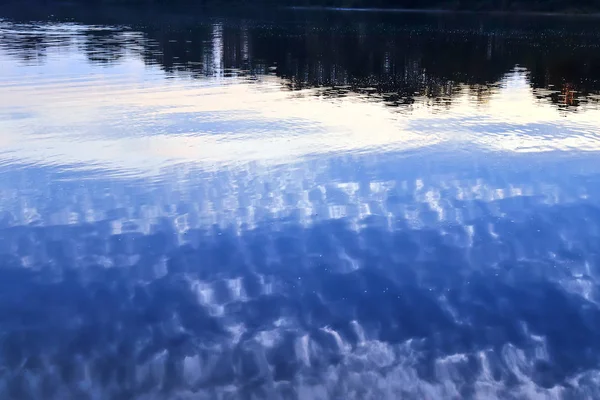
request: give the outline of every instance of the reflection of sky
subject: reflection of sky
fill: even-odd
[[[163,173],[161,182],[143,179],[108,179],[106,175],[64,174],[63,168],[29,167],[2,171],[0,190],[0,253],[4,258],[0,274],[8,274],[7,262],[17,263],[27,271],[45,271],[40,278],[65,291],[65,304],[50,296],[47,307],[57,307],[52,321],[39,317],[35,329],[53,328],[42,343],[49,346],[19,345],[25,355],[35,348],[44,360],[56,353],[92,372],[123,338],[88,333],[94,353],[85,353],[85,346],[74,341],[66,354],[48,347],[58,342],[55,331],[70,339],[78,334],[74,319],[104,330],[108,324],[94,319],[98,309],[124,324],[141,312],[161,321],[126,333],[135,344],[134,377],[125,382],[142,394],[175,377],[160,370],[173,361],[184,378],[169,390],[197,390],[196,383],[219,372],[206,351],[227,361],[231,350],[253,346],[269,355],[262,373],[309,392],[298,398],[314,399],[308,379],[331,392],[341,384],[371,392],[385,387],[383,399],[396,399],[399,392],[416,399],[425,390],[433,400],[458,394],[467,379],[478,398],[503,398],[506,390],[531,398],[531,393],[546,397],[565,393],[591,399],[598,392],[588,380],[599,376],[592,356],[585,360],[586,348],[600,349],[595,330],[581,329],[597,320],[599,296],[596,243],[600,230],[597,208],[600,186],[593,156],[581,156],[564,166],[539,154],[496,155],[488,159],[451,158],[428,147],[428,158],[400,153],[324,156],[273,168],[251,162],[243,168],[222,168],[212,171],[176,169]],[[79,293],[66,282],[71,265],[94,294],[113,284],[136,285],[149,291],[149,309],[140,311],[129,289],[111,294],[123,314],[114,311],[110,302],[89,301],[75,311],[68,308]],[[109,397],[122,386],[102,385],[90,371],[88,387]],[[71,392],[86,378],[50,377]],[[431,378],[425,379],[420,372],[428,354],[436,365]],[[584,346],[568,340],[573,330],[565,321],[577,324]],[[243,382],[252,377],[245,369],[236,369],[234,376]],[[577,385],[551,386],[563,379],[557,370]],[[188,344],[183,355],[177,352],[180,334]],[[207,319],[201,325],[190,324],[190,314]],[[213,324],[225,330],[219,336],[210,337]],[[475,369],[461,370],[462,364],[474,358]],[[537,362],[547,362],[549,371],[536,372]],[[287,312],[287,304],[302,304],[302,310]],[[502,371],[498,379],[489,381],[489,370]],[[288,362],[292,377],[278,375]],[[153,386],[145,387],[139,380],[152,378]],[[511,383],[510,373],[518,374],[518,384]],[[349,369],[359,382],[346,379]],[[3,298],[23,300],[11,292]],[[292,353],[285,353],[285,343],[291,343]],[[46,376],[43,368],[31,373]],[[318,369],[327,364],[328,374]],[[271,359],[286,354],[286,360]]]
[[[277,77],[265,77],[256,83],[231,78],[224,85],[214,86],[209,82],[148,81],[138,78],[146,72],[140,64],[137,68],[121,68],[116,80],[102,70],[93,74],[82,74],[80,80],[68,81],[30,74],[26,79],[13,76],[10,88],[3,88],[11,95],[2,97],[0,105],[4,115],[26,115],[30,118],[3,118],[1,138],[4,158],[19,158],[33,163],[74,164],[85,168],[92,165],[127,170],[154,170],[169,163],[190,162],[202,165],[229,163],[232,158],[238,161],[282,161],[325,153],[367,151],[408,150],[443,142],[480,147],[493,151],[525,151],[564,150],[597,151],[599,144],[596,128],[600,112],[593,110],[563,117],[550,105],[538,103],[530,92],[525,75],[516,73],[507,77],[505,82],[484,107],[473,104],[467,95],[458,98],[449,112],[432,115],[426,106],[414,104],[410,113],[398,114],[378,103],[363,101],[359,96],[340,99],[314,98],[309,91],[291,93],[280,88]]]
[[[0,87],[0,323],[6,335],[0,336],[0,395],[18,393],[11,398],[94,398],[161,398],[159,392],[212,400],[227,392],[249,398],[322,398],[425,398],[546,398],[597,398],[599,272],[597,244],[600,233],[597,110],[562,116],[553,106],[535,101],[523,70],[508,75],[484,105],[474,103],[467,93],[441,112],[421,98],[404,113],[357,95],[334,99],[316,97],[313,90],[292,92],[282,89],[282,79],[271,76],[252,81],[222,76],[205,80],[165,79],[160,71],[127,56],[113,66],[92,66],[75,51],[52,50],[44,65],[25,66],[0,52],[0,63],[7,78]],[[43,392],[53,386],[54,397]]]
[[[440,112],[429,106],[426,99],[409,106],[409,112],[396,113],[394,109],[357,95],[334,99],[315,96],[316,90],[291,92],[282,89],[280,78],[264,76],[255,81],[238,78],[223,78],[206,80],[162,79],[163,74],[157,69],[147,66],[134,54],[127,53],[116,63],[104,66],[91,65],[77,46],[49,48],[44,63],[25,65],[10,56],[7,49],[1,50],[0,57],[4,81],[0,89],[7,94],[0,97],[0,129],[1,157],[7,162],[19,160],[35,164],[69,165],[80,168],[106,168],[118,171],[154,172],[172,163],[192,163],[205,168],[219,165],[254,161],[279,163],[322,154],[363,152],[406,151],[443,143],[489,151],[528,152],[553,151],[598,151],[600,144],[597,127],[600,120],[600,110],[588,110],[563,116],[551,105],[536,99],[529,86],[526,71],[518,69],[504,78],[498,89],[494,89],[485,104],[475,102],[467,89],[454,100],[451,107]],[[220,25],[215,25],[213,36],[213,60],[222,58]],[[215,71],[221,69],[219,61],[214,61]],[[82,39],[74,35],[74,44]],[[73,33],[71,26],[64,33]]]

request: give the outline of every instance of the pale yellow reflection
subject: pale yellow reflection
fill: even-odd
[[[535,99],[523,73],[518,72],[508,75],[498,90],[486,95],[486,103],[473,101],[467,90],[453,98],[451,107],[438,113],[423,99],[418,99],[407,112],[355,95],[334,99],[314,96],[315,90],[291,92],[283,88],[281,78],[266,76],[255,82],[234,78],[217,80],[142,80],[147,68],[141,62],[131,61],[126,67],[127,74],[116,77],[106,73],[84,76],[72,81],[47,77],[19,81],[18,76],[1,89],[10,95],[0,97],[0,111],[3,115],[24,114],[25,118],[3,118],[0,122],[0,157],[6,161],[22,160],[33,163],[74,164],[151,172],[173,163],[194,163],[207,167],[255,161],[280,163],[330,153],[402,151],[449,142],[480,146],[494,151],[533,152],[557,150],[600,151],[600,111],[594,110],[562,116],[553,105]],[[196,116],[204,123],[246,121],[262,122],[254,131],[252,122],[241,132],[234,127],[228,132],[226,126],[216,133],[195,130],[193,124],[183,133],[179,132],[178,120],[180,113]],[[548,133],[527,134],[527,125],[547,126]]]

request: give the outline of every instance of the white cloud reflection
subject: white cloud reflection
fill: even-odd
[[[50,58],[44,66],[18,66],[8,56],[0,54],[8,79],[0,88],[4,94],[0,99],[0,158],[7,163],[18,161],[36,164],[73,165],[79,168],[102,168],[139,173],[155,173],[165,166],[182,163],[192,163],[204,168],[250,162],[282,163],[322,154],[403,151],[444,143],[468,147],[475,146],[493,152],[600,151],[600,110],[588,110],[563,116],[553,105],[537,100],[530,89],[525,73],[517,71],[507,76],[484,106],[475,102],[466,90],[455,98],[451,107],[443,112],[436,112],[423,101],[417,101],[408,112],[398,113],[397,109],[355,94],[335,99],[315,96],[314,89],[292,92],[283,88],[281,78],[265,76],[256,81],[238,78],[195,80],[164,80],[158,71],[143,65],[142,61],[130,60],[113,67],[94,67],[78,59],[71,60],[68,76],[64,72],[64,58]]]

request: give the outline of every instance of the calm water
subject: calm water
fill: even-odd
[[[217,16],[200,12],[54,9],[0,10],[0,399],[38,399],[599,399],[600,391],[600,33],[596,19],[490,17],[474,15],[280,12]]]

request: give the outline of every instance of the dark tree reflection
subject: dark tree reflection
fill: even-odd
[[[180,12],[163,13],[141,16],[131,12],[87,14],[80,15],[72,9],[76,21],[97,26],[75,30],[71,36],[64,32],[28,31],[21,26],[6,22],[5,49],[23,60],[41,59],[48,47],[67,46],[77,42],[90,61],[107,64],[117,63],[127,54],[142,58],[146,64],[158,66],[166,72],[201,78],[218,74],[254,75],[277,74],[288,89],[322,88],[317,95],[335,97],[353,93],[361,93],[392,106],[411,104],[418,98],[425,98],[429,104],[450,106],[455,96],[467,90],[478,103],[485,104],[503,78],[517,68],[525,71],[535,95],[565,110],[575,110],[598,103],[597,96],[600,91],[600,58],[596,50],[598,33],[588,28],[589,22],[565,19],[559,26],[543,19],[527,21],[487,17],[458,18],[453,16],[385,14],[374,16],[359,14],[355,16],[344,14],[285,13],[275,18],[266,15],[256,19],[236,17],[220,18],[209,16],[191,17]],[[112,28],[97,28],[102,23],[112,23]]]

